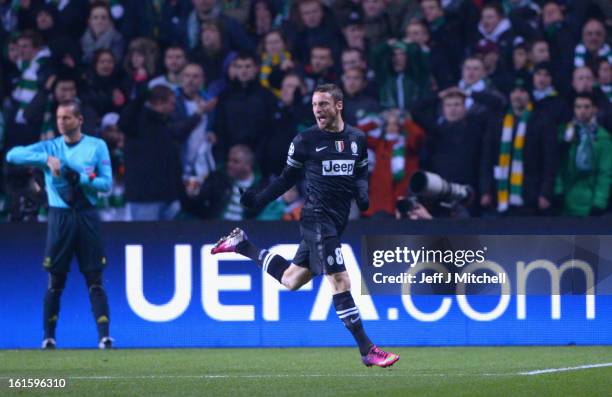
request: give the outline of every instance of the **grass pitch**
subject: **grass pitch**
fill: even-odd
[[[497,396],[610,396],[612,392],[612,347],[575,347],[398,348],[389,350],[401,353],[401,360],[390,369],[366,368],[361,363],[356,349],[341,348],[265,349],[171,349],[93,351],[89,350],[25,351],[0,351],[0,396],[16,395],[109,396],[292,396]],[[62,389],[37,388],[9,388],[10,380],[25,378],[64,378],[67,385]],[[545,373],[525,374],[546,369],[552,370]],[[605,364],[598,367],[589,367],[597,364]]]

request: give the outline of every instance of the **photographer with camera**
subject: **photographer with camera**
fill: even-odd
[[[437,174],[420,170],[411,177],[409,189],[411,195],[406,199],[401,198],[397,200],[396,207],[401,218],[420,219],[432,219],[433,217],[458,218],[466,218],[471,217],[468,209],[474,202],[475,194],[474,189],[469,185],[465,185],[449,182]]]
[[[409,196],[407,197],[398,197],[396,204],[396,219],[425,220],[430,220],[434,218],[427,209],[426,207],[419,203],[417,198],[413,196]]]

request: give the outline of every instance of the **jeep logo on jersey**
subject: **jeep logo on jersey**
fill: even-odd
[[[344,150],[345,144],[344,146],[344,141],[335,141],[335,147],[338,152],[343,152]]]
[[[327,176],[352,175],[353,175],[354,166],[355,160],[326,160],[322,162],[322,175]]]

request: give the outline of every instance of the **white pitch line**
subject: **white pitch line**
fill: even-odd
[[[302,377],[332,377],[332,375],[322,374],[272,374],[268,375],[264,374],[246,375],[237,375],[211,374],[209,375],[154,375],[132,376],[80,376],[68,377],[68,379],[79,380],[103,380],[126,379],[225,379],[248,378],[279,378]],[[336,376],[359,377],[364,377],[367,375],[355,374],[350,375],[336,375]],[[375,375],[378,376],[388,376],[386,375]]]
[[[547,369],[530,371],[526,372],[520,372],[519,375],[524,375],[528,376],[559,372],[563,372],[579,370],[595,368],[612,367],[612,362],[610,363],[592,364],[588,365],[584,365],[572,367],[556,368],[551,368]]]
[[[185,375],[146,375],[124,376],[103,375],[95,376],[66,376],[66,380],[113,380],[154,379],[236,379],[240,378],[251,379],[294,378],[336,378],[340,377],[357,378],[388,377],[437,377],[460,376],[473,376],[479,374],[472,374],[456,373],[452,374],[432,373],[405,373],[399,372],[393,373],[391,372],[387,374],[294,374],[263,374],[241,375],[219,374]],[[502,376],[506,374],[481,374],[485,376]],[[14,379],[18,377],[7,377],[1,376],[0,380]]]

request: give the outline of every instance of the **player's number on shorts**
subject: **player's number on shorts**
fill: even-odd
[[[335,251],[336,259],[336,263],[340,265],[344,264],[343,263],[343,259],[342,255],[341,248],[336,248]]]

